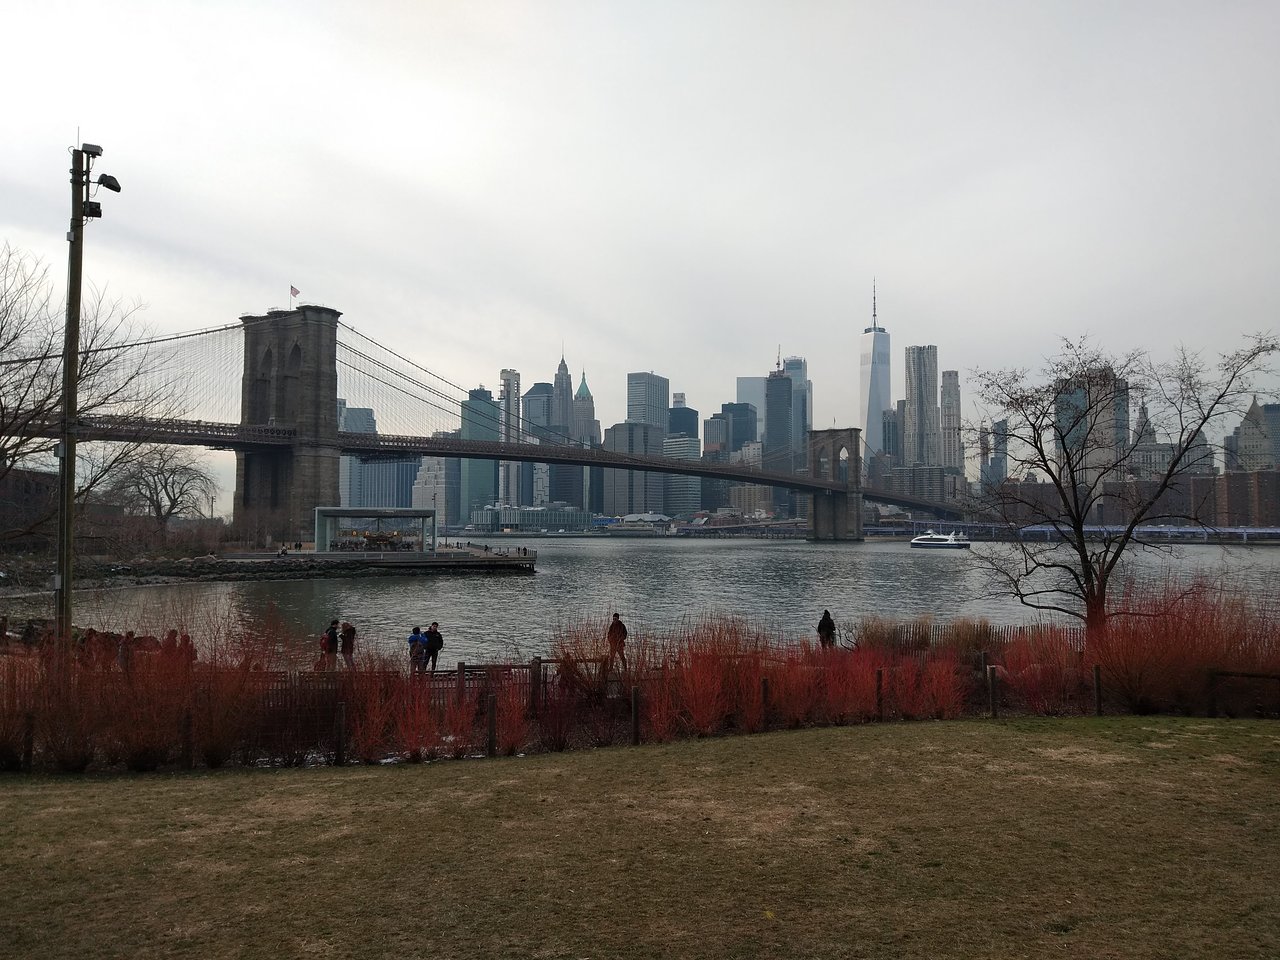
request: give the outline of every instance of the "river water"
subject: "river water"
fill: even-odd
[[[411,627],[439,620],[447,645],[441,663],[522,658],[546,652],[557,627],[582,622],[602,623],[617,610],[632,629],[667,629],[712,614],[737,615],[783,635],[811,634],[824,607],[843,625],[869,615],[907,619],[928,615],[940,621],[979,616],[996,623],[1034,622],[1036,613],[993,591],[968,551],[914,551],[905,543],[818,544],[795,540],[590,539],[516,540],[539,553],[535,576],[461,575],[358,579],[181,584],[77,592],[75,622],[105,629],[159,632],[170,626],[187,629],[196,639],[211,632],[268,629],[296,638],[314,638],[335,616],[358,625],[361,642],[399,651]],[[1270,598],[1280,583],[1280,547],[1178,546],[1176,555],[1132,553],[1137,578],[1200,576],[1225,580],[1235,590]],[[972,553],[991,548],[977,543]]]

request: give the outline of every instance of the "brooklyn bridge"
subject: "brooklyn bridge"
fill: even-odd
[[[795,475],[742,465],[628,454],[574,444],[532,440],[532,431],[518,431],[528,442],[500,442],[447,436],[458,431],[466,389],[342,323],[340,311],[325,306],[301,305],[294,309],[242,316],[238,324],[113,347],[117,352],[146,351],[135,367],[164,388],[168,401],[164,416],[116,416],[103,412],[78,418],[74,431],[78,441],[127,441],[196,446],[236,452],[234,521],[286,541],[308,538],[315,507],[339,504],[339,458],[444,457],[589,466],[719,479],[790,489],[811,496],[810,536],[820,540],[861,540],[862,499],[929,511],[940,518],[961,518],[958,506],[862,488],[858,429],[810,431],[808,475]],[[338,398],[378,411],[379,433],[358,433],[339,430]],[[28,432],[57,436],[58,423],[30,424]]]

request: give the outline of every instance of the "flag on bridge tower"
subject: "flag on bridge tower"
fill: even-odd
[[[300,291],[296,287],[291,285],[290,289],[290,293],[291,297],[296,297],[300,295]]]

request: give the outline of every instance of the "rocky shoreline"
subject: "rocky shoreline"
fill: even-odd
[[[252,580],[290,580],[356,578],[361,577],[438,575],[442,573],[528,573],[527,568],[501,565],[496,557],[468,557],[427,564],[374,565],[363,559],[323,558],[294,555],[256,559],[225,559],[209,556],[196,558],[141,560],[126,564],[83,560],[76,564],[76,589],[104,589],[200,582],[236,582]],[[0,558],[0,598],[31,596],[49,592],[54,567],[50,561]]]

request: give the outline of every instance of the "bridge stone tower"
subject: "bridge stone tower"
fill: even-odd
[[[337,409],[336,329],[341,312],[325,307],[305,305],[289,311],[273,310],[262,316],[241,316],[244,334],[244,364],[242,378],[241,424],[293,428],[297,433],[293,447],[237,451],[234,523],[246,538],[259,542],[290,542],[309,539],[314,529],[314,507],[339,505],[339,459]]]
[[[810,538],[814,540],[863,540],[861,482],[860,429],[854,428],[809,431],[809,475],[816,479],[843,479],[847,484],[847,492],[814,492],[812,499]]]

